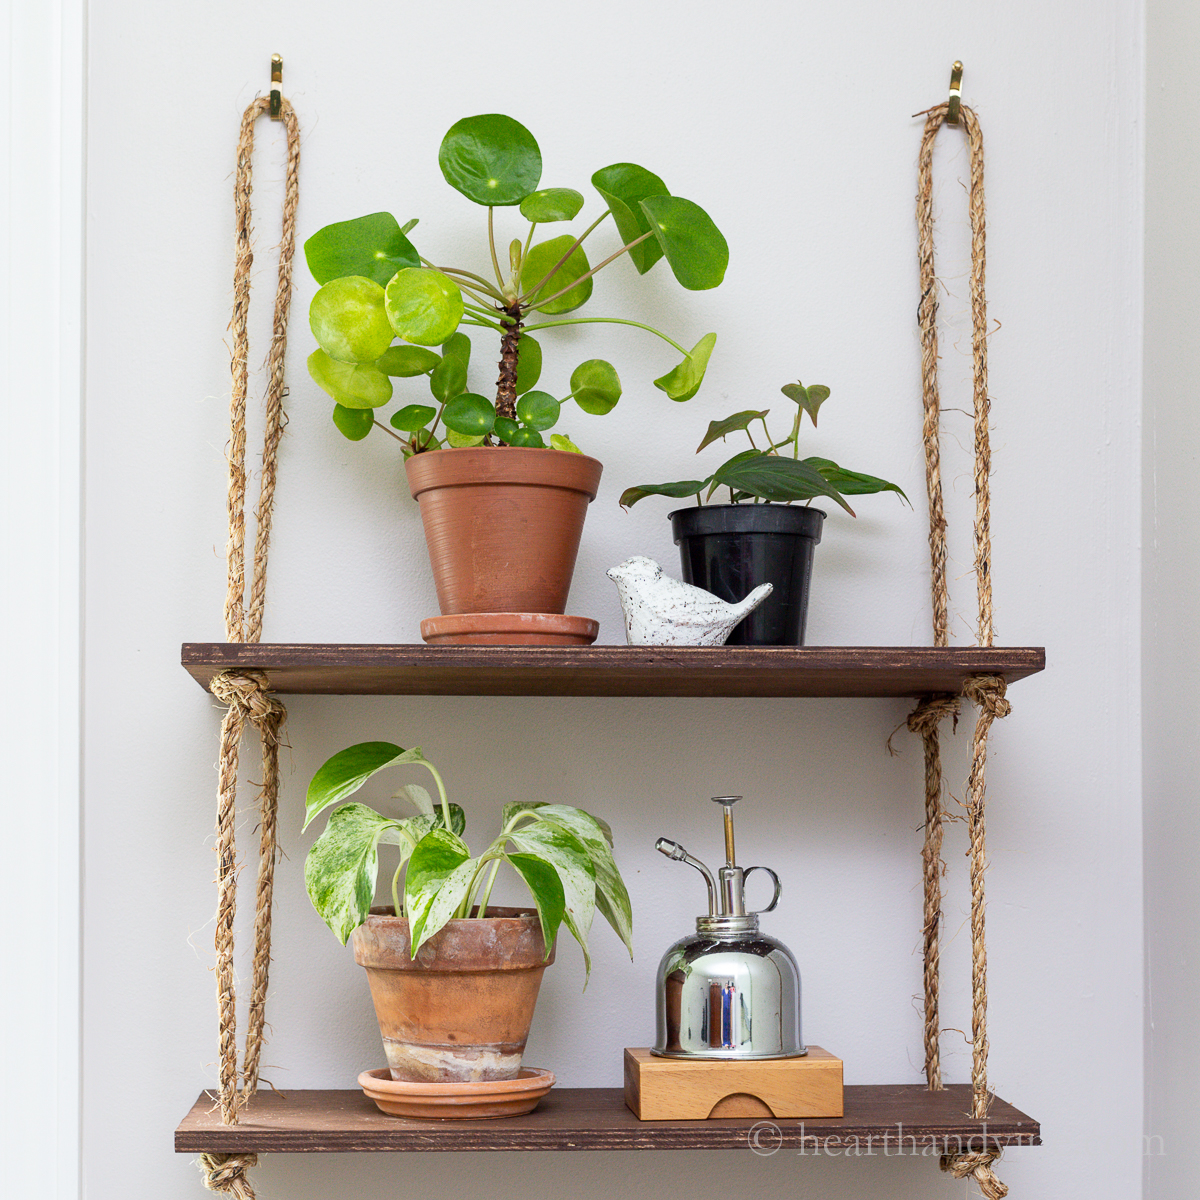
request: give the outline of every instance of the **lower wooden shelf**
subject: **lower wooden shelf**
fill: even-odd
[[[223,1126],[211,1096],[203,1093],[175,1132],[175,1150],[182,1153],[319,1152],[392,1152],[731,1149],[767,1154],[780,1150],[817,1155],[962,1153],[1041,1144],[1039,1123],[997,1097],[985,1122],[970,1120],[970,1085],[951,1085],[941,1092],[930,1092],[920,1085],[850,1085],[845,1088],[845,1116],[837,1118],[756,1122],[748,1120],[640,1121],[626,1108],[621,1088],[554,1089],[531,1115],[482,1121],[414,1121],[384,1116],[360,1090],[304,1090],[259,1093],[244,1111],[238,1126]]]

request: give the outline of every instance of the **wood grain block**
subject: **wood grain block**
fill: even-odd
[[[625,1101],[640,1120],[700,1120],[724,1118],[796,1118],[841,1117],[843,1113],[843,1062],[820,1047],[810,1045],[804,1057],[751,1061],[669,1059],[653,1055],[648,1048],[626,1048],[624,1056]]]

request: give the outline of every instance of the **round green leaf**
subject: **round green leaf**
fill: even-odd
[[[515,394],[519,396],[527,392],[537,384],[542,368],[542,351],[539,343],[530,335],[522,334],[518,344],[518,365]]]
[[[411,404],[403,407],[390,417],[390,423],[393,428],[408,432],[415,432],[425,427],[436,415],[436,410],[433,406]]]
[[[590,269],[585,252],[581,246],[574,248],[563,264],[555,270],[556,266],[577,239],[568,234],[532,246],[523,263],[521,279],[522,290],[529,293],[532,306],[548,315],[567,313],[583,305],[592,294],[593,280],[589,277],[546,305],[539,304],[539,297],[552,297],[587,273]],[[545,280],[546,275],[553,270],[554,274]]]
[[[399,377],[412,377],[427,373],[439,364],[440,357],[434,352],[419,346],[397,346],[389,347],[374,364],[380,371],[390,376]]]
[[[435,398],[443,404],[465,391],[467,379],[467,368],[462,359],[456,356],[446,355],[432,372],[430,378],[430,389]]]
[[[416,221],[402,229],[391,214],[382,212],[325,226],[305,242],[304,250],[309,269],[318,283],[324,284],[333,279],[346,276],[364,276],[384,286],[400,268],[420,266],[419,255],[405,235]]]
[[[336,401],[344,407],[362,409],[377,408],[391,401],[393,388],[389,378],[373,366],[342,363],[333,359],[319,348],[311,354],[307,361],[309,372],[314,381]]]
[[[491,431],[496,420],[495,408],[484,396],[467,392],[456,397],[446,404],[442,417],[447,429],[470,437],[486,435]]]
[[[447,430],[446,442],[453,448],[465,448],[477,446],[483,443],[485,439],[485,435],[477,435],[473,436],[460,434],[453,430]]]
[[[605,360],[593,359],[583,363],[573,372],[570,382],[573,397],[582,409],[592,415],[605,415],[616,405],[622,393],[620,381],[615,368]]]
[[[618,163],[597,171],[592,177],[592,182],[611,211],[623,242],[628,244],[652,230],[649,220],[639,203],[648,197],[669,195],[668,189],[660,178],[644,168],[632,163]],[[645,274],[662,256],[662,248],[656,240],[648,239],[629,250],[629,255],[639,274]]]
[[[552,448],[563,452],[582,453],[579,447],[573,443],[568,436],[560,434],[551,434],[550,444]]]
[[[311,330],[319,345],[334,359],[348,363],[373,363],[389,348],[394,336],[384,306],[384,289],[371,279],[359,276],[350,276],[332,280],[321,287],[312,300],[309,317]]]
[[[468,369],[471,354],[472,344],[470,338],[460,330],[452,334],[441,347],[443,356],[455,358],[461,361],[464,370]]]
[[[717,334],[709,333],[702,338],[682,362],[665,375],[654,381],[654,385],[664,391],[675,401],[682,402],[689,400],[697,393],[702,383],[709,359],[715,345]]]
[[[407,341],[422,346],[434,346],[445,342],[457,329],[463,315],[463,298],[458,286],[445,274],[429,268],[412,268],[398,271],[385,289],[385,314],[395,332]]]
[[[374,422],[373,410],[352,408],[335,403],[332,418],[335,425],[346,438],[353,441],[361,440],[369,434]]]
[[[536,189],[541,176],[542,162],[539,148],[532,134],[513,118],[499,114],[487,114],[461,119],[446,134],[439,151],[439,164],[448,183],[469,199],[481,205],[507,206],[516,204]]]
[[[682,286],[690,290],[703,290],[715,287],[721,283],[728,264],[728,247],[725,239],[705,211],[691,201],[676,196],[651,196],[641,201],[641,209],[649,217],[652,229],[675,276]]]
[[[521,422],[539,431],[551,428],[559,418],[562,404],[552,395],[542,391],[531,391],[520,397],[516,405],[516,413]]]
[[[545,443],[538,431],[531,426],[521,425],[508,440],[510,445],[519,447],[538,448],[545,448]]]
[[[520,427],[518,423],[510,418],[496,417],[494,424],[494,433],[499,439],[507,444],[514,444],[514,439],[520,431]]]
[[[531,222],[544,223],[573,219],[584,206],[584,197],[574,189],[552,188],[534,192],[524,198],[520,203],[520,214]]]

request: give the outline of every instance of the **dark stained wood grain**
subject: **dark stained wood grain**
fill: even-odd
[[[305,1090],[259,1093],[246,1109],[238,1126],[222,1126],[212,1100],[203,1093],[175,1133],[176,1152],[271,1152],[733,1149],[748,1152],[752,1120],[640,1121],[625,1107],[622,1089],[555,1089],[527,1116],[479,1121],[413,1121],[384,1115],[358,1090]],[[797,1153],[833,1156],[863,1154],[955,1153],[1017,1145],[1041,1145],[1040,1124],[1005,1102],[995,1098],[987,1122],[969,1120],[970,1086],[954,1084],[935,1094],[918,1085],[850,1086],[845,1087],[845,1116],[838,1118],[776,1121],[777,1134],[760,1127],[759,1151],[775,1147]]]
[[[295,694],[725,697],[912,697],[936,693],[958,693],[966,676],[985,673],[1003,675],[1009,683],[1045,669],[1044,648],[823,647],[743,647],[687,648],[609,646],[577,648],[482,646],[184,643],[181,663],[203,688],[223,670],[253,669],[265,671],[275,692]]]

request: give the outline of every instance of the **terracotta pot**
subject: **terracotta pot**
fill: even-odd
[[[587,508],[597,492],[603,465],[588,456],[549,449],[505,447],[479,447],[424,452],[408,458],[405,467],[411,492],[418,501],[442,614],[519,612],[564,613]]]
[[[422,946],[415,961],[410,957],[409,921],[394,916],[390,907],[376,909],[352,935],[355,960],[366,969],[388,1064],[394,1080],[437,1082],[513,1080],[519,1073],[543,971],[554,959],[553,947],[547,958],[539,920],[532,910],[490,907],[487,919],[453,919]]]

